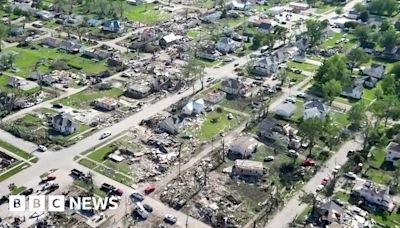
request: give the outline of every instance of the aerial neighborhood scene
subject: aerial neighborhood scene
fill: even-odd
[[[400,2],[393,0],[0,0],[0,227],[66,227],[120,227],[250,228],[325,227],[363,228],[367,227],[400,228]],[[54,210],[54,197],[62,196],[63,210]],[[104,206],[97,204],[97,200],[105,200]],[[42,207],[34,200],[41,198]]]

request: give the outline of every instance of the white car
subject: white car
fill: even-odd
[[[325,186],[321,184],[319,185],[318,186],[316,190],[316,192],[320,192],[324,187]]]
[[[38,150],[43,152],[47,151],[47,147],[43,145],[39,145],[38,148]]]
[[[344,174],[344,176],[352,180],[353,180],[357,179],[357,175],[352,172],[348,172]]]
[[[267,156],[264,158],[264,162],[269,162],[274,160],[274,156]]]
[[[298,157],[299,155],[299,153],[292,149],[288,151],[288,155],[292,157]]]
[[[297,99],[296,101],[296,98],[292,97],[287,97],[285,100],[285,101],[293,103],[296,103]]]
[[[110,131],[105,131],[107,132],[102,133],[100,137],[100,139],[103,139],[108,137],[112,134],[111,133]]]
[[[169,214],[166,214],[164,218],[165,221],[171,223],[171,224],[175,224],[177,222],[177,218],[173,215]]]
[[[334,173],[338,173],[341,168],[341,166],[340,165],[336,165],[334,169],[333,170]]]
[[[306,98],[306,94],[303,92],[299,92],[296,96],[300,98]]]

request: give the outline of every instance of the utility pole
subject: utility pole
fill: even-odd
[[[184,143],[180,143],[179,147],[178,156],[178,175],[180,178],[181,172],[181,154],[182,144]]]
[[[186,222],[185,227],[188,228],[188,225],[189,215],[187,214]]]
[[[221,143],[222,145],[222,161],[225,162],[225,143],[223,138]]]

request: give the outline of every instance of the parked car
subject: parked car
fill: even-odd
[[[206,81],[208,83],[212,82],[213,80],[214,82],[214,77],[208,77]]]
[[[148,212],[150,213],[154,210],[153,209],[150,205],[146,204],[143,204],[144,209]]]
[[[152,184],[152,185],[147,186],[145,190],[145,194],[148,194],[152,193],[155,189],[155,185]]]
[[[106,131],[102,133],[100,137],[100,139],[103,139],[109,137],[112,133],[110,131]]]
[[[32,189],[34,188],[30,188],[28,189],[27,189],[20,193],[21,195],[28,196],[32,194],[34,190]]]
[[[147,212],[143,209],[140,207],[136,207],[134,211],[140,218],[144,220],[148,218],[148,212]]]
[[[47,147],[43,145],[39,145],[38,148],[38,150],[43,152],[47,151]]]
[[[298,157],[299,155],[299,153],[294,150],[292,150],[292,149],[288,151],[288,156],[293,157]]]
[[[41,178],[41,183],[44,183],[50,181],[54,181],[56,178],[56,176],[47,175],[49,176],[44,176],[46,177]]]
[[[138,192],[133,192],[130,196],[131,198],[138,201],[142,201],[144,200],[144,196]]]
[[[174,224],[177,222],[177,218],[174,216],[170,214],[166,214],[164,218],[164,221],[169,223]]]
[[[81,171],[76,169],[72,169],[70,175],[76,178],[80,178],[84,176],[84,173]]]
[[[48,194],[55,191],[56,190],[60,187],[59,184],[54,184],[50,186],[47,190],[47,194]]]
[[[123,190],[122,190],[118,188],[114,188],[112,191],[112,194],[119,196],[122,196],[123,194]]]
[[[115,188],[115,187],[107,183],[103,183],[100,188],[100,190],[105,192],[108,193],[114,190]]]
[[[48,181],[50,182],[46,182],[42,188],[42,191],[44,191],[49,189],[56,183],[53,181]]]
[[[321,185],[326,186],[329,182],[330,179],[327,177],[323,178],[321,181]]]
[[[267,156],[264,158],[264,162],[269,162],[274,160],[274,156]]]
[[[324,185],[318,185],[317,190],[316,188],[316,192],[320,192],[324,187]]]
[[[300,98],[306,98],[306,94],[303,92],[299,92],[296,96]]]
[[[295,104],[293,103],[296,103],[297,99],[293,97],[291,97],[290,96],[286,98],[285,101]]]
[[[348,151],[347,156],[347,157],[352,156],[355,152],[356,151],[352,149]]]
[[[0,198],[0,205],[1,205],[9,201],[9,197],[5,195],[1,197]]]
[[[348,172],[344,174],[344,176],[352,180],[353,180],[357,179],[357,175],[352,172]]]
[[[336,165],[334,169],[333,168],[333,173],[338,173],[341,168],[341,166],[340,165]]]
[[[37,28],[41,28],[44,26],[42,24],[38,22],[39,23],[34,23],[33,22],[32,27]]]
[[[316,162],[315,161],[310,159],[306,159],[302,164],[302,166],[306,167],[311,166],[315,166]]]
[[[55,104],[54,103],[52,107],[55,108],[59,109],[63,108],[63,105],[58,103]]]

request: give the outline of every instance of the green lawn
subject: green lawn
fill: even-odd
[[[91,105],[89,104],[96,99],[104,97],[112,97],[116,98],[124,93],[123,92],[122,90],[117,88],[111,88],[113,89],[106,90],[88,89],[81,92],[75,94],[71,96],[67,97],[53,103],[60,103],[65,105],[68,106],[76,108],[87,108]]]
[[[0,140],[0,147],[1,147],[21,157],[27,159],[33,158],[34,156],[15,146],[4,141]]]
[[[92,187],[89,184],[81,180],[75,180],[74,182],[74,186],[75,185],[81,188],[87,190],[85,191],[90,191],[88,190]],[[95,186],[93,186],[93,193],[99,197],[106,197],[107,195],[107,194],[99,189],[99,187]]]
[[[0,175],[0,182],[5,180],[10,177],[25,169],[29,167],[30,166],[26,163],[21,163],[21,164],[17,166],[11,170],[7,171],[4,173]]]
[[[16,186],[11,190],[10,194],[13,195],[17,195],[21,193],[22,192],[27,189],[26,187],[22,186]]]
[[[88,156],[91,159],[98,162],[102,162],[106,159],[106,155],[114,150],[112,144],[109,144],[96,150],[90,153]]]
[[[233,98],[229,97],[222,100],[219,104],[220,106],[225,107],[230,109],[239,110],[237,111],[248,113],[252,113],[251,103],[251,99],[246,98],[236,97]]]
[[[336,9],[336,6],[334,6],[329,4],[325,4],[321,2],[322,3],[318,5],[316,10],[315,13],[319,14],[323,14]]]
[[[342,191],[338,191],[335,193],[335,197],[340,200],[344,202],[348,202],[350,198],[350,195]]]
[[[333,35],[324,42],[321,45],[322,48],[325,48],[337,46],[342,46],[345,50],[351,48],[356,42],[354,35],[348,34],[345,35],[341,33],[334,33]],[[342,43],[336,44],[337,39],[338,40],[342,38],[346,38],[349,39],[349,42],[345,43],[341,42]]]
[[[102,166],[100,166],[96,168],[95,171],[100,173],[116,181],[126,185],[128,186],[132,186],[134,183],[133,179],[131,178],[129,178],[119,173],[118,173],[114,170],[110,168],[105,168]]]
[[[400,225],[400,214],[394,212],[393,214],[387,215],[387,216],[381,213],[371,213],[372,217],[376,222],[387,226],[388,227],[399,227]]]
[[[217,134],[221,132],[226,132],[234,128],[239,126],[239,125],[244,119],[244,117],[237,114],[233,113],[234,118],[230,121],[227,117],[228,113],[227,111],[223,111],[220,113],[216,112],[218,111],[213,111],[206,114],[205,120],[197,133],[200,139],[203,140],[209,140],[215,136]]]
[[[292,61],[287,64],[287,67],[300,69],[300,70],[304,71],[313,72],[318,71],[316,70],[320,67],[318,66],[306,63],[300,63]]]
[[[337,123],[339,126],[344,127],[348,125],[349,123],[348,119],[347,118],[347,114],[339,111],[333,110],[331,110],[330,115],[335,123]]]
[[[156,5],[157,4],[150,3],[148,4],[142,4],[134,6],[128,5],[124,12],[124,14],[128,19],[145,23],[153,23],[166,20],[170,17],[169,16],[166,12],[158,10],[155,9]]]
[[[297,99],[296,104],[295,102],[296,108],[295,113],[293,115],[290,119],[294,121],[295,122],[296,122],[301,120],[303,116],[304,106],[304,100],[302,99]]]
[[[289,78],[290,80],[290,82],[295,82],[296,85],[303,81],[305,78],[305,76],[301,74],[297,74],[292,72],[288,72],[288,81],[287,79],[286,83],[289,83]]]
[[[197,38],[200,34],[200,31],[199,30],[189,29],[187,33],[187,35],[189,38],[193,38],[193,39]]]
[[[98,164],[88,159],[84,158],[82,158],[78,163],[84,166],[85,166],[90,169],[94,169],[97,165]]]
[[[41,47],[36,45],[37,49],[20,48],[16,47],[8,48],[4,51],[14,51],[18,53],[15,58],[14,65],[19,69],[15,74],[23,77],[27,77],[33,70],[33,67],[38,60],[42,58],[48,59],[47,63],[38,69],[43,72],[50,72],[49,65],[52,60],[64,60],[73,67],[80,68],[87,73],[98,73],[103,71],[107,69],[107,64],[103,61],[97,63],[92,60],[85,58],[81,57],[78,55],[72,55],[67,53],[61,52],[55,49]]]

